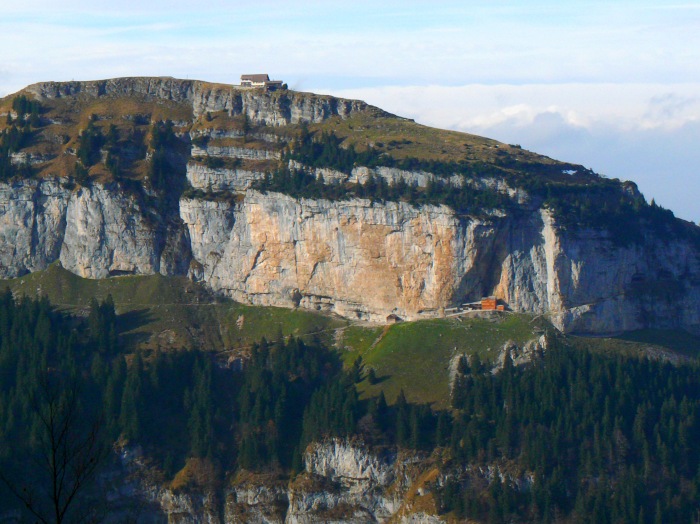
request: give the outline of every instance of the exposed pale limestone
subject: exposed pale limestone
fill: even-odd
[[[455,187],[461,187],[464,183],[464,177],[457,175],[453,175],[449,177],[442,177],[429,172],[421,171],[409,171],[387,167],[381,167],[370,168],[361,166],[353,168],[351,175],[348,182],[364,184],[371,177],[384,179],[388,185],[395,185],[402,181],[409,185],[424,188],[431,182],[439,181]]]
[[[261,149],[222,145],[212,145],[198,146],[192,145],[192,156],[207,156],[227,158],[255,160],[279,160],[281,156],[280,152],[267,149]]]
[[[111,190],[101,186],[94,186],[76,190],[68,205],[66,215],[66,228],[60,258],[63,267],[81,276],[91,278],[103,278],[113,274],[150,274],[159,272],[160,251],[158,247],[158,236],[155,228],[147,220],[143,210],[136,201],[120,191],[115,187]]]
[[[481,190],[491,190],[506,195],[522,206],[532,206],[532,198],[525,190],[518,188],[514,188],[508,185],[504,180],[488,177],[484,178],[465,178],[464,183],[471,187]],[[450,180],[454,180],[454,175]]]
[[[454,174],[450,176],[441,176],[425,171],[409,171],[381,166],[373,168],[362,166],[354,167],[349,175],[340,171],[324,168],[318,168],[306,166],[292,159],[289,164],[290,169],[301,169],[313,175],[318,179],[321,175],[326,183],[341,183],[346,182],[364,184],[372,177],[382,179],[390,186],[403,182],[410,186],[425,188],[432,182],[445,184],[454,187],[462,187],[466,185],[475,189],[483,191],[488,190],[506,195],[521,205],[532,206],[532,198],[525,190],[509,186],[505,181],[494,178],[471,178],[458,174]]]
[[[401,504],[414,479],[408,470],[428,456],[412,452],[399,456],[395,450],[370,449],[363,442],[334,439],[320,443],[312,443],[303,455],[307,469],[290,483],[275,479],[273,475],[251,475],[224,487],[191,485],[175,492],[167,485],[156,481],[139,447],[127,446],[118,449],[118,466],[101,481],[106,489],[110,512],[107,523],[128,521],[137,510],[139,517],[158,522],[167,517],[168,522],[223,524],[251,523],[270,524],[298,524],[386,522],[402,510],[402,516],[407,519],[409,514]],[[417,518],[430,517],[419,513]],[[421,468],[413,468],[415,475]]]
[[[446,521],[435,515],[430,515],[423,512],[417,512],[406,516],[402,516],[400,520],[401,524],[444,524]]]
[[[124,192],[117,184],[69,189],[56,179],[43,179],[0,184],[0,275],[7,278],[42,269],[58,259],[68,270],[91,279],[123,274],[188,274],[233,297],[253,304],[295,306],[333,312],[347,317],[383,321],[392,313],[407,319],[437,315],[443,307],[494,293],[514,310],[549,315],[556,326],[567,331],[606,333],[650,327],[698,329],[700,325],[700,266],[698,249],[684,239],[663,239],[650,234],[644,244],[615,245],[603,231],[578,231],[575,236],[561,231],[548,211],[538,210],[503,217],[479,218],[459,216],[445,206],[416,207],[403,203],[372,203],[366,200],[331,201],[303,199],[249,190],[240,202],[213,202],[197,199],[181,199],[179,219],[164,220],[137,196]],[[242,172],[203,172],[199,188],[244,190],[252,179]]]
[[[189,265],[189,242],[178,220],[167,224],[150,209],[145,209],[138,198],[125,192],[117,185],[67,188],[62,181],[56,179],[24,180],[13,184],[0,184],[0,276],[6,278],[44,269],[58,259],[67,270],[84,277],[97,278],[123,274],[150,274],[161,271],[165,274],[183,274]]]
[[[379,455],[361,442],[342,439],[333,439],[319,443],[312,443],[305,452],[305,473],[301,475],[289,486],[289,505],[286,524],[314,524],[324,522],[347,522],[351,523],[384,522],[394,516],[401,506],[406,488],[410,486],[411,480],[405,473],[405,460],[400,460],[394,452],[385,451],[383,455]]]
[[[474,218],[460,217],[446,207],[426,206],[418,208],[402,203],[371,203],[365,200],[333,201],[297,199],[282,195],[249,191],[241,203],[181,201],[181,216],[189,229],[194,257],[202,265],[197,277],[235,298],[257,304],[297,306],[335,312],[344,316],[380,321],[392,313],[408,319],[438,314],[439,308],[494,293],[514,310],[549,315],[559,329],[587,332],[610,332],[652,325],[696,329],[700,324],[700,314],[694,305],[700,300],[698,253],[685,241],[662,242],[659,238],[641,246],[616,247],[602,232],[583,232],[575,238],[561,232],[549,212],[544,210],[513,217]],[[632,282],[639,272],[655,283],[656,295]],[[664,297],[664,281],[656,278],[660,273],[678,291]]]
[[[228,129],[206,128],[195,129],[190,131],[190,136],[193,140],[198,137],[206,137],[209,139],[240,138],[246,136],[242,129]]]
[[[294,305],[336,312],[343,315],[382,321],[392,312],[407,318],[415,318],[421,311],[434,310],[450,299],[463,274],[473,262],[471,254],[467,252],[467,237],[475,234],[473,222],[463,229],[458,218],[445,206],[425,206],[419,209],[404,203],[374,204],[366,200],[334,201],[296,199],[280,194],[249,191],[242,203],[212,202],[188,199],[181,200],[181,217],[189,229],[194,257],[202,266],[201,278],[214,288],[240,300],[266,305],[278,304]]]
[[[375,486],[389,486],[394,480],[395,473],[392,466],[396,456],[391,454],[381,457],[368,453],[366,447],[360,443],[352,443],[344,439],[332,439],[323,443],[313,443],[308,447],[304,456],[305,468],[307,472],[326,477],[345,485],[351,490],[360,492]]]
[[[21,151],[23,152],[11,153],[10,156],[10,160],[12,164],[17,165],[27,164],[30,165],[37,165],[49,161],[54,157],[51,155],[44,155],[33,153],[29,153]]]
[[[327,168],[321,168],[306,166],[292,159],[289,163],[289,169],[300,169],[315,176],[317,178],[322,177],[325,183],[340,183],[347,182],[355,184],[365,184],[371,177],[383,179],[390,185],[395,185],[402,181],[409,185],[425,188],[429,182],[437,180],[456,187],[461,187],[464,183],[464,177],[457,175],[449,177],[441,177],[425,171],[415,172],[386,167],[378,167],[372,168],[361,166],[353,168],[350,174]]]
[[[549,211],[539,210],[540,220],[534,219],[528,224],[521,221],[520,228],[511,235],[502,266],[500,281],[493,292],[516,310],[550,314],[554,324],[562,330],[595,333],[608,333],[650,327],[700,329],[700,253],[689,241],[681,239],[664,239],[649,234],[644,244],[615,245],[604,231],[581,230],[574,235],[562,233]]]
[[[160,489],[153,498],[160,506],[161,511],[167,516],[168,522],[176,522],[180,524],[220,524],[221,520],[218,511],[218,501],[209,493],[193,495],[188,493],[178,493],[168,489]]]
[[[71,196],[71,191],[65,188],[56,180],[31,180],[14,183],[0,183],[0,277],[9,278],[44,269],[59,257],[66,225],[66,209]]]
[[[328,168],[318,168],[306,166],[294,160],[290,160],[288,165],[290,170],[302,170],[312,175],[318,180],[320,176],[326,184],[341,183],[347,182],[350,176],[347,174],[340,171]]]
[[[175,491],[167,483],[157,480],[160,476],[151,469],[139,446],[117,446],[117,462],[98,478],[101,487],[105,492],[105,502],[107,510],[102,520],[108,524],[119,524],[125,522],[170,522],[182,524],[224,524],[235,521],[221,518],[221,492],[211,487],[192,486]]]
[[[224,522],[234,524],[242,523],[251,524],[284,524],[288,505],[288,487],[275,484],[268,485],[261,482],[250,481],[242,485],[237,485],[231,489],[226,500]]]
[[[210,168],[203,164],[195,162],[190,162],[187,166],[187,179],[192,187],[208,191],[242,191],[248,189],[254,181],[264,178],[265,173],[261,171],[254,171],[238,168],[233,169],[221,168]]]

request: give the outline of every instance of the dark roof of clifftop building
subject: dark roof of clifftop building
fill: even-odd
[[[260,82],[268,82],[269,78],[268,74],[248,74],[246,75],[241,75],[241,81],[247,81],[259,83]]]

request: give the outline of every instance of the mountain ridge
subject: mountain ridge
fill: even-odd
[[[298,123],[299,119],[309,118],[313,121],[319,118],[326,118],[330,114],[338,113],[343,116],[359,110],[368,110],[385,115],[389,114],[362,101],[336,98],[331,96],[289,91],[276,92],[218,83],[169,77],[124,77],[111,79],[88,81],[50,82],[41,82],[33,84],[20,91],[26,91],[42,99],[52,99],[82,95],[93,98],[106,97],[141,96],[147,99],[180,102],[191,102],[195,118],[204,112],[226,110],[234,112],[241,107],[246,94],[254,93],[258,95],[264,93],[272,99],[279,98],[280,93],[294,93],[293,98],[297,96],[318,101],[330,102],[328,106],[322,106],[318,113],[310,115],[292,113],[284,114],[284,107],[280,107],[280,111],[275,121],[264,121],[268,125],[284,125],[290,123]]]
[[[42,269],[58,259],[67,270],[91,279],[130,274],[185,275],[239,301],[328,311],[349,318],[383,322],[392,315],[408,320],[441,316],[444,309],[494,294],[514,311],[548,314],[557,327],[568,332],[607,333],[651,327],[697,330],[700,325],[700,229],[645,201],[633,183],[601,178],[583,167],[557,161],[479,136],[429,129],[361,102],[283,90],[275,92],[188,80],[143,77],[95,81],[36,84],[0,101],[6,172],[0,191],[3,214],[0,218],[0,272],[4,278]]]
[[[601,178],[591,171],[484,138],[429,128],[369,109],[291,92],[248,91],[238,99],[234,88],[209,90],[201,107],[224,108],[195,114],[193,84],[163,79],[44,85],[47,93],[65,92],[60,98],[38,98],[28,90],[0,101],[0,277],[7,288],[0,296],[0,458],[3,470],[30,496],[41,491],[42,438],[34,438],[43,412],[36,399],[54,400],[45,377],[55,378],[56,393],[80,389],[75,407],[80,423],[102,422],[106,461],[94,483],[77,500],[76,516],[83,508],[106,521],[249,522],[541,522],[557,520],[609,522],[689,521],[696,514],[700,456],[691,443],[700,430],[696,337],[680,331],[700,326],[700,229],[645,201],[634,184]],[[11,493],[0,491],[0,520],[19,522],[25,515]],[[467,311],[462,304],[493,293],[508,311]],[[563,331],[597,334],[653,327],[617,338],[585,338],[559,333]]]

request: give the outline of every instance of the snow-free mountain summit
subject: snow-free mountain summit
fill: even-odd
[[[392,318],[413,319],[444,315],[444,310],[493,294],[511,310],[550,315],[553,323],[564,331],[602,333],[651,327],[700,330],[700,228],[646,202],[633,183],[606,179],[580,166],[560,162],[505,144],[471,135],[428,128],[360,102],[281,89],[275,91],[168,78],[125,78],[101,81],[34,84],[0,101],[0,277],[8,278],[43,269],[55,262],[83,277],[104,278],[130,274],[187,275],[234,299],[255,304],[310,308],[378,322]]]

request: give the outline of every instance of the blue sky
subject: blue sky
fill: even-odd
[[[688,2],[610,1],[452,1],[436,2],[394,1],[211,1],[205,2],[116,0],[109,2],[27,0],[0,8],[0,95],[11,93],[30,83],[47,80],[91,79],[133,75],[164,75],[234,83],[242,73],[267,72],[294,88],[358,98],[426,124],[486,135],[564,160],[582,163],[607,176],[635,180],[645,194],[687,220],[700,221],[700,146],[700,0]]]

